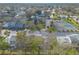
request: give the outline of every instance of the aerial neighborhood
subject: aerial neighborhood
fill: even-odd
[[[79,4],[50,4],[51,3],[47,4],[18,4],[14,3],[16,4],[0,4],[0,54],[57,54],[55,55],[62,54],[79,54]]]

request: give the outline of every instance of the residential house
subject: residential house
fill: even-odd
[[[71,39],[67,36],[58,36],[57,39],[57,41],[59,45],[67,45],[71,44]]]
[[[3,24],[3,28],[11,29],[15,30],[19,29],[23,29],[27,26],[25,24],[18,22],[6,22]]]
[[[68,16],[66,15],[60,15],[60,18],[68,18]]]
[[[79,35],[79,34],[73,34],[61,35],[61,32],[59,37],[58,35],[57,37],[57,41],[59,44],[60,45],[65,45],[63,44],[68,45],[79,45],[79,37],[78,39]]]

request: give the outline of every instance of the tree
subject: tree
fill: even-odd
[[[26,10],[26,17],[29,18],[33,15],[35,15],[35,14],[37,10],[36,8],[32,8],[33,9],[29,9],[27,12]]]
[[[48,50],[48,54],[52,54],[55,55],[56,54],[57,55],[62,53],[60,53],[62,50],[59,46],[55,35],[53,34],[52,36],[51,34],[49,38],[50,42],[49,46],[50,46]]]
[[[7,30],[3,33],[7,36],[9,36],[10,32]]]
[[[65,52],[65,54],[70,55],[74,55],[79,54],[77,50],[73,48],[68,48]]]
[[[57,29],[53,26],[48,28],[48,32],[55,32],[56,30]]]
[[[74,55],[79,54],[79,52],[76,50],[77,49],[70,46],[72,45],[68,46],[70,45],[66,46],[68,45],[61,46],[59,45],[55,36],[54,35],[50,36],[49,40],[50,38],[50,48],[48,50],[48,54],[59,55]]]
[[[36,54],[40,54],[40,53],[43,48],[43,44],[44,42],[43,38],[35,36],[33,36],[30,42],[31,43],[30,46],[31,50],[34,55],[35,52],[39,52]]]
[[[0,36],[0,50],[2,50],[2,54],[4,54],[4,50],[7,50],[10,46],[9,45],[5,40],[5,38]]]
[[[45,28],[44,24],[38,23],[40,24],[35,25],[37,29],[37,30],[41,30],[41,29]]]
[[[27,52],[30,52],[32,54],[36,54],[34,53],[40,54],[42,43],[43,45],[43,38],[34,36],[26,36],[26,33],[25,35],[26,32],[18,32],[16,38],[17,36],[16,42],[17,42],[16,46],[17,44],[17,49],[20,50],[21,50],[26,53],[23,54],[27,54]]]
[[[25,40],[27,40],[26,33],[24,32],[17,32],[16,41],[16,45],[18,49],[22,49],[20,48],[24,49],[25,45],[27,41]]]

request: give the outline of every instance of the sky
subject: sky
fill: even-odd
[[[79,3],[79,0],[0,0],[0,3]]]

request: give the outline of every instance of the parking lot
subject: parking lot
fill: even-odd
[[[54,25],[58,31],[66,31],[70,30],[75,31],[78,29],[74,27],[76,26],[71,25],[73,24],[68,23],[63,20],[57,20],[59,21],[54,21]]]

